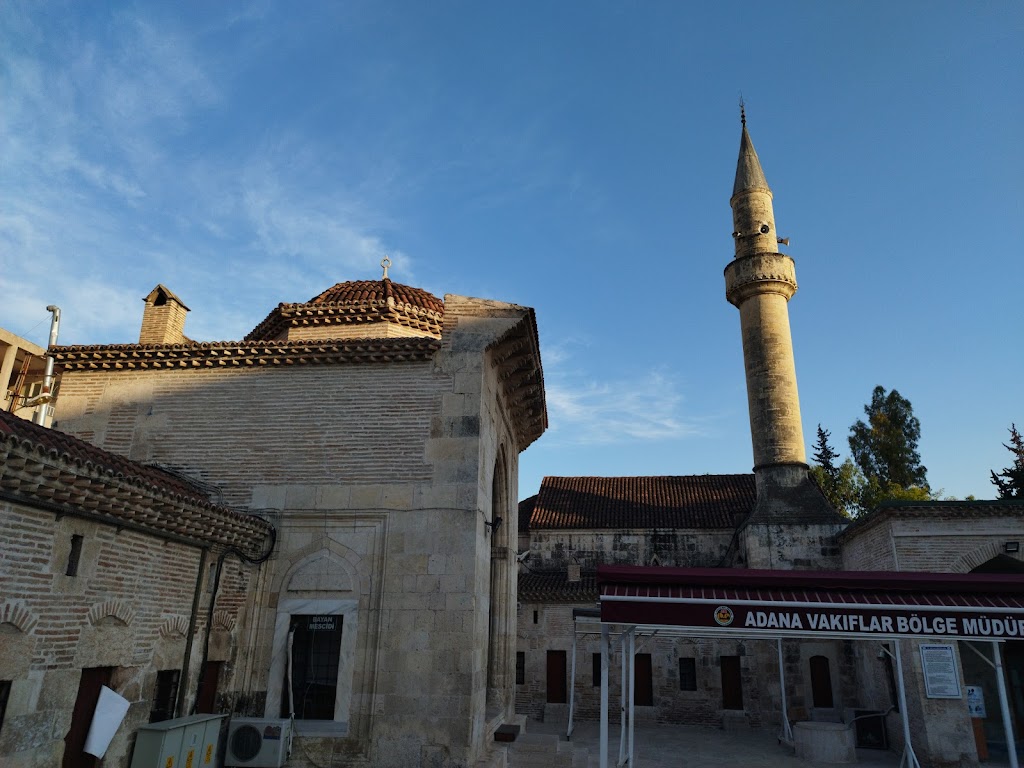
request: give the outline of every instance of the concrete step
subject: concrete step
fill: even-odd
[[[526,733],[520,735],[515,742],[508,744],[508,768],[587,768],[589,760],[588,749],[579,747],[559,735]]]

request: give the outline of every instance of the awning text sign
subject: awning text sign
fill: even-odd
[[[883,606],[780,606],[769,603],[754,605],[724,602],[719,604],[681,599],[656,600],[604,595],[601,599],[601,619],[605,622],[677,626],[713,629],[742,634],[757,631],[829,636],[868,636],[949,637],[959,639],[1024,639],[1024,613],[1016,611],[978,613],[954,608]]]

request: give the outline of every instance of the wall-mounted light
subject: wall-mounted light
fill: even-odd
[[[497,515],[492,522],[484,520],[484,524],[491,532],[496,532],[501,525],[503,520],[503,518]]]
[[[1004,544],[1004,551],[1007,553],[1018,553],[1020,550],[1020,541],[1009,541]]]

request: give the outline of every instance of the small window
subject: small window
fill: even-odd
[[[697,687],[695,658],[689,657],[679,657],[679,687],[681,691],[696,691]]]
[[[76,535],[71,536],[71,548],[69,552],[66,571],[66,576],[77,576],[80,562],[83,539],[83,535]]]
[[[157,672],[157,681],[149,723],[159,722],[173,718],[178,689],[180,674],[180,670],[163,670]]]
[[[592,653],[592,686],[597,687],[601,684],[601,653]]]
[[[11,681],[0,681],[0,731],[2,731],[5,716],[6,708],[11,688]]]
[[[533,612],[533,624],[538,624],[539,616],[539,611],[535,610]]]
[[[638,706],[654,706],[653,688],[652,655],[647,653],[635,654],[634,661],[634,704]]]
[[[516,684],[521,685],[525,684],[525,652],[517,652],[516,657]]]

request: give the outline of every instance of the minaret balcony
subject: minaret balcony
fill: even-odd
[[[739,257],[729,263],[725,269],[726,291],[727,301],[738,307],[749,297],[761,294],[778,294],[784,296],[787,301],[794,295],[798,288],[795,273],[795,265],[793,259],[786,254],[764,252]]]

